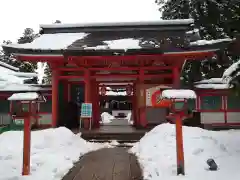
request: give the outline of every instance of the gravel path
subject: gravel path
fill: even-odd
[[[88,153],[81,157],[79,161],[75,165],[69,172],[62,180],[142,180],[142,171],[138,162],[137,157],[133,154],[127,152],[127,148],[117,147],[113,148],[105,148],[95,151]]]

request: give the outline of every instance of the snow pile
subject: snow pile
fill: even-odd
[[[183,127],[184,144],[185,162],[185,170],[186,176],[176,176],[176,148],[175,125],[169,124],[163,124],[156,127],[142,138],[139,143],[136,143],[130,151],[137,155],[144,171],[144,177],[148,180],[173,180],[177,179],[200,180],[214,180],[212,179],[225,180],[231,178],[231,180],[238,180],[240,176],[239,166],[240,166],[240,130],[219,131],[217,132],[204,130],[199,128],[189,127]],[[213,158],[219,166],[219,170],[214,172],[208,171],[206,162],[208,158]]]
[[[90,151],[103,147],[104,145],[89,143],[82,139],[81,139],[79,134],[77,135],[73,134],[70,130],[62,127],[55,129],[49,129],[40,131],[36,131],[32,132],[31,145],[31,175],[28,179],[41,180],[45,179],[50,180],[61,179],[68,171],[72,167],[74,162],[78,160],[79,156]],[[22,166],[22,156],[23,132],[19,131],[10,131],[4,133],[0,135],[0,162],[0,180],[12,179],[16,179],[20,180],[25,178],[21,176]]]
[[[162,98],[173,99],[171,98],[186,99],[195,99],[196,97],[196,95],[194,91],[193,90],[183,89],[170,89],[168,90],[164,90],[162,93]]]
[[[103,112],[101,115],[101,120],[103,121],[100,121],[104,124],[106,124],[111,123],[114,118],[115,117],[110,114],[106,112]]]

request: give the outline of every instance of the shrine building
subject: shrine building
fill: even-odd
[[[189,59],[199,61],[203,59],[213,57],[219,51],[227,47],[231,40],[229,39],[214,40],[210,41],[201,40],[199,34],[194,31],[194,22],[191,18],[182,20],[166,20],[137,22],[115,23],[73,24],[58,24],[40,25],[40,36],[36,38],[33,42],[24,44],[13,44],[3,45],[4,50],[15,55],[18,60],[33,62],[47,62],[51,69],[52,74],[51,95],[47,103],[50,103],[51,126],[55,127],[63,125],[72,119],[79,121],[81,103],[92,103],[93,112],[91,120],[94,128],[99,128],[101,119],[102,108],[107,106],[99,103],[115,100],[127,102],[126,110],[131,111],[133,126],[144,128],[152,124],[159,124],[166,120],[167,112],[167,108],[161,100],[161,90],[172,88],[180,88],[180,74],[185,61]],[[117,91],[126,91],[126,96],[119,98],[119,96],[110,96],[106,94],[108,87]],[[89,119],[84,119],[84,128],[89,129]]]

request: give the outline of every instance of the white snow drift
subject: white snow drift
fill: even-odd
[[[176,176],[176,153],[175,126],[170,124],[164,124],[158,126],[144,136],[130,151],[134,152],[138,157],[144,171],[144,176],[146,180],[175,180],[179,179],[194,180],[214,180],[212,179],[225,180],[231,178],[231,180],[238,180],[240,176],[240,170],[239,172],[240,162],[240,130],[219,131],[217,132],[204,130],[199,128],[187,127],[183,127],[184,140],[185,166],[186,176]],[[206,170],[207,166],[206,162],[208,158],[213,158],[219,166],[219,170],[214,172]]]
[[[74,162],[78,160],[79,156],[84,154],[90,151],[107,146],[107,144],[99,144],[89,143],[82,139],[81,139],[79,134],[77,135],[73,134],[70,130],[62,127],[55,129],[49,129],[40,131],[36,131],[32,132],[31,157],[31,175],[27,177],[21,176],[22,166],[22,156],[23,132],[19,131],[12,131],[6,132],[0,135],[0,180],[19,180],[23,179],[36,180],[58,180],[62,178],[68,171],[72,167]]]

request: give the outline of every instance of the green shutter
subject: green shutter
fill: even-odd
[[[240,110],[240,97],[238,96],[231,95],[227,97],[227,109],[230,110]]]
[[[10,101],[6,100],[0,100],[0,113],[9,113],[10,109]]]
[[[201,98],[201,109],[204,110],[218,110],[222,109],[222,96],[204,96],[202,97]]]
[[[47,102],[41,103],[40,104],[40,112],[44,112],[51,113],[52,111],[52,99],[50,98],[45,101]]]
[[[188,108],[191,110],[195,110],[196,108],[196,100],[194,99],[189,99],[187,103],[188,103]]]

